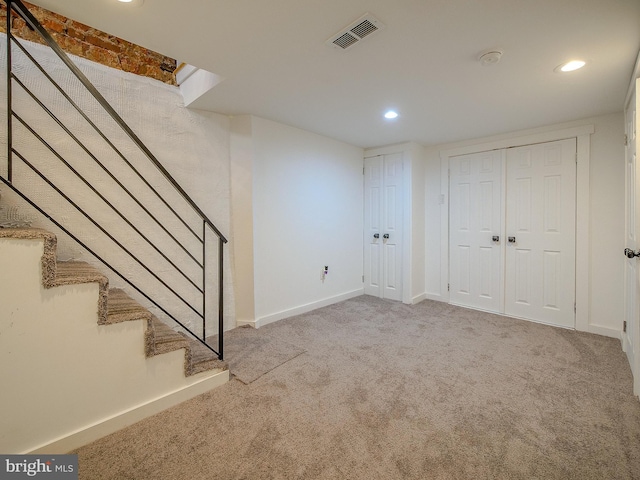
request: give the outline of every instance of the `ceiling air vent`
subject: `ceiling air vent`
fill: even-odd
[[[385,27],[377,18],[372,15],[367,13],[344,29],[332,36],[326,43],[334,47],[338,47],[344,50],[354,45],[367,36]]]

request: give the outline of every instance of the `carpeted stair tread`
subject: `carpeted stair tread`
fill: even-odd
[[[93,266],[85,262],[73,261],[68,261],[66,262],[57,262],[56,269],[55,285],[63,285],[96,282],[100,284],[104,288],[108,288],[108,278]]]
[[[188,340],[181,334],[175,331],[154,316],[148,321],[147,328],[145,332],[145,352],[148,357],[154,356],[160,354],[169,352],[188,347]]]
[[[223,371],[229,369],[226,363],[218,359],[217,355],[196,340],[183,333],[175,331],[161,321],[157,317],[152,316],[147,325],[147,329],[145,333],[145,352],[148,357],[180,349],[185,349],[184,366],[184,371],[186,376],[190,376],[204,371],[217,370]]]
[[[190,376],[205,371],[217,369],[222,370],[227,370],[228,366],[225,362],[218,359],[217,355],[199,342],[194,339],[188,339],[189,343],[189,348],[185,357],[185,375]]]
[[[107,318],[106,323],[110,324],[133,320],[150,320],[152,316],[150,312],[126,294],[123,290],[114,288],[109,290],[108,294],[107,311]]]

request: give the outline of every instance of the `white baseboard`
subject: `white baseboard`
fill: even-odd
[[[442,302],[444,302],[446,303],[447,301],[442,295],[438,294],[423,293],[424,299],[425,299]]]
[[[609,327],[605,327],[594,325],[588,325],[587,332],[618,339],[622,341],[622,334],[621,330],[614,329]]]
[[[252,322],[238,322],[238,326],[243,325],[249,325],[256,328],[287,318],[305,313],[327,306],[360,296],[364,294],[364,287],[356,290],[303,305],[265,316],[259,318]]]
[[[24,454],[57,454],[66,453],[119,430],[137,422],[224,384],[229,381],[229,371],[226,370],[206,377],[199,381],[188,386],[172,392],[93,424],[38,447]]]
[[[412,304],[414,305],[419,303],[428,298],[426,293],[423,293],[419,295],[412,298]]]

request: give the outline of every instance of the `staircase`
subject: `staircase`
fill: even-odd
[[[57,238],[46,230],[31,228],[0,228],[0,359],[3,393],[0,397],[0,451],[7,453],[63,453],[228,381],[227,366],[216,354],[199,342],[171,329],[121,290],[109,288],[109,279],[85,262],[57,262],[56,257]]]

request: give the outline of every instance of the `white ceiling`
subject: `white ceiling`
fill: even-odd
[[[225,78],[204,100],[206,109],[229,115],[252,114],[329,136],[364,148],[411,141],[428,145],[467,139],[621,111],[640,44],[640,0],[188,0],[146,0],[138,7],[111,0],[30,0],[43,7],[125,39],[215,73]],[[327,46],[324,41],[369,11],[387,27],[344,51]],[[505,51],[500,64],[483,68],[477,60],[481,52],[495,47]],[[575,57],[589,61],[584,69],[568,74],[553,73],[556,66]],[[389,123],[381,115],[389,108],[397,109],[401,117]]]

